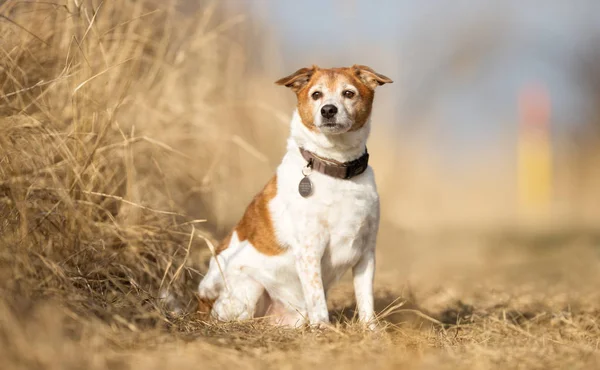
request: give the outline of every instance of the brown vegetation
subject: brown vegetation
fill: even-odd
[[[377,287],[377,307],[385,331],[369,335],[353,324],[352,284],[345,280],[330,298],[337,330],[325,332],[281,330],[258,323],[215,324],[196,314],[195,291],[211,249],[241,213],[248,201],[272,174],[282,150],[287,126],[280,124],[281,111],[249,99],[241,34],[242,17],[221,12],[214,2],[201,1],[196,15],[180,18],[174,6],[141,1],[70,2],[68,8],[51,2],[0,1],[0,355],[3,369],[241,368],[305,368],[325,365],[343,368],[578,368],[598,366],[599,311],[598,236],[558,234],[543,238],[506,237],[513,234],[459,236],[399,233],[386,219],[382,229]],[[383,180],[382,193],[394,194],[394,184]]]

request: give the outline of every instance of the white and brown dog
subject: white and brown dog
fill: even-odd
[[[375,324],[373,289],[376,238],[379,224],[379,198],[372,169],[368,164],[366,143],[370,130],[370,120],[375,87],[393,81],[365,66],[355,65],[347,68],[322,69],[315,66],[302,69],[275,82],[292,89],[297,94],[297,108],[293,115],[286,153],[274,176],[248,206],[241,220],[217,249],[211,259],[209,270],[198,287],[201,302],[210,302],[212,317],[224,321],[240,320],[266,316],[276,325],[298,326],[307,323],[318,326],[328,325],[329,321],[326,299],[327,291],[351,267],[360,321],[372,328]]]

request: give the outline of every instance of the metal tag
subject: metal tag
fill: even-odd
[[[305,198],[311,195],[312,193],[312,183],[309,178],[306,175],[300,182],[298,188],[298,190],[301,196]]]

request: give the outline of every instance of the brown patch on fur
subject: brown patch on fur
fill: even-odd
[[[276,81],[276,84],[285,86],[290,88],[297,93],[301,89],[308,83],[315,71],[316,71],[320,68],[314,65],[310,68],[302,68],[290,75],[282,78]]]
[[[365,125],[371,113],[374,96],[374,89],[378,86],[387,83],[392,83],[393,81],[387,77],[376,72],[369,67],[361,65],[355,65],[348,67],[322,69],[314,65],[310,68],[303,68],[297,71],[293,74],[280,79],[275,83],[289,87],[297,94],[297,108],[303,124],[310,130],[314,132],[320,132],[314,123],[313,108],[312,98],[308,93],[315,84],[321,83],[328,87],[328,89],[335,91],[337,85],[341,83],[345,80],[355,86],[359,93],[355,104],[357,104],[353,121],[353,125],[349,131],[357,131]]]
[[[310,98],[307,93],[307,85],[310,90],[309,82],[316,80],[313,78],[316,72],[321,71],[318,66],[314,65],[310,68],[302,68],[290,75],[277,80],[275,83],[281,85],[291,88],[297,95],[297,107],[303,124],[311,131],[318,132],[318,128],[314,124],[310,104],[305,104]]]
[[[233,231],[236,231],[240,241],[248,240],[254,247],[258,251],[263,254],[271,256],[281,254],[284,250],[276,238],[272,220],[268,206],[270,201],[274,198],[277,193],[277,177],[275,174],[266,185],[261,192],[257,194],[247,208],[242,218],[234,229],[223,241],[216,250],[217,255],[227,248],[231,241]]]
[[[344,70],[343,74],[351,80],[358,91],[358,95],[360,100],[356,109],[352,127],[349,131],[356,131],[360,129],[365,125],[371,114],[374,97],[374,90],[370,88],[359,78],[354,69],[350,68]]]
[[[367,86],[373,90],[378,86],[388,83],[394,83],[391,79],[383,75],[376,72],[371,68],[367,66],[361,65],[355,65],[350,68],[353,69],[355,73]]]
[[[314,122],[313,109],[311,103],[312,98],[308,95],[308,91],[312,85],[310,85],[300,90],[297,94],[297,107],[299,115],[303,124],[311,131],[316,132],[320,132]]]
[[[371,114],[375,91],[376,86],[382,85],[386,83],[392,83],[393,81],[387,77],[374,71],[374,70],[369,67],[361,65],[355,65],[348,68],[344,68],[342,73],[352,80],[359,93],[362,98],[356,110],[353,126],[351,127],[350,131],[356,131],[362,128],[366,123]]]

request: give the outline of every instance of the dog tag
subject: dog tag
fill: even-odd
[[[305,198],[311,195],[312,191],[312,183],[309,178],[306,175],[300,182],[298,188],[298,190],[301,196]]]

